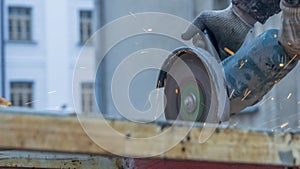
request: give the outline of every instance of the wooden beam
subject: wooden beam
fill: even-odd
[[[201,131],[201,127],[193,127],[186,138],[170,150],[162,154],[158,154],[155,158],[162,159],[189,160],[233,163],[256,164],[284,166],[300,166],[300,133],[273,133],[265,131],[250,131],[225,128],[218,128],[209,140],[201,145],[198,140]],[[10,114],[0,113],[0,150],[29,150],[51,152],[88,154],[94,154],[108,156],[113,155],[93,142],[87,135],[85,131],[80,124],[76,116],[54,116],[19,114]],[[174,142],[178,139],[177,135],[183,134],[188,126],[180,125],[172,128],[171,132],[164,138],[149,145],[148,141],[142,142],[134,141],[134,137],[156,136],[168,128],[168,124],[141,124],[125,121],[107,121],[102,119],[90,118],[81,118],[81,123],[88,126],[93,130],[91,136],[113,146],[125,156],[137,156],[144,157],[150,155],[155,150]],[[119,137],[107,130],[107,124],[121,133],[125,133],[125,137]]]
[[[18,168],[16,167],[29,168],[47,168],[55,169],[53,168],[62,169],[75,169],[73,168],[80,169],[121,169],[127,168],[126,161],[128,160],[117,157],[107,157],[95,155],[74,154],[52,153],[35,152],[29,151],[0,151],[0,168],[5,167],[11,167]]]

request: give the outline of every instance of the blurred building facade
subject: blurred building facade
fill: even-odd
[[[62,0],[58,1],[48,0],[31,0],[27,1],[21,0],[0,0],[4,2],[3,10],[4,14],[4,31],[6,75],[5,82],[5,95],[1,95],[11,100],[14,106],[34,108],[40,110],[48,109],[53,110],[73,110],[72,87],[72,81],[74,65],[82,47],[86,41],[93,32],[93,20],[94,0]],[[91,89],[93,72],[87,72],[82,78],[81,84],[77,84],[79,85],[82,95],[87,99],[78,101],[78,104],[82,104],[82,109],[89,110],[89,100],[88,96]],[[89,47],[93,55],[86,59],[93,67],[94,55],[94,48],[92,44]]]
[[[0,69],[0,85],[1,87],[0,92],[0,96],[4,96],[5,92],[5,87],[4,82],[5,82],[3,74],[5,73],[5,67],[3,63],[4,57],[4,30],[3,32],[4,25],[3,20],[4,22],[4,10],[3,12],[4,6],[4,1],[0,1],[0,66],[1,64]]]

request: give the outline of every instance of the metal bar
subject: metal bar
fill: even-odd
[[[229,163],[212,162],[200,161],[192,161],[184,160],[186,161],[172,160],[165,160],[145,159],[135,159],[134,162],[136,168],[141,169],[139,168],[144,169],[144,168],[148,169],[152,168],[159,169],[167,169],[165,168],[172,169],[200,169],[204,168],[205,169],[287,169],[282,166],[262,165],[249,164]],[[286,168],[289,169],[294,169],[292,168]]]
[[[146,159],[133,159],[118,157],[110,157],[95,155],[73,154],[68,154],[48,152],[19,151],[0,151],[0,168],[6,167],[23,168],[62,168],[67,169],[71,168],[82,169],[129,169],[138,168],[136,169],[152,168],[158,169],[173,168],[182,168],[197,169],[201,168],[218,169],[220,168],[225,169],[286,169],[282,166],[262,165],[249,164],[227,163],[211,162],[199,161],[179,160],[157,159],[148,158]]]
[[[49,152],[43,152],[21,151],[0,151],[0,168],[4,167],[25,168],[55,168],[60,169],[64,168],[88,169],[122,169],[127,168],[126,163],[129,159],[114,157],[107,157],[95,155],[70,154],[57,153]]]

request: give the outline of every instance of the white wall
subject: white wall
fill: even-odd
[[[75,67],[78,57],[81,57],[82,64],[89,68],[81,72],[81,74],[75,75],[80,78],[79,83],[73,83],[73,88],[79,92],[77,92],[71,93],[77,96],[74,97],[76,98],[80,98],[78,99],[73,100],[73,96],[72,95],[72,99],[75,105],[78,105],[79,109],[81,109],[81,83],[86,82],[94,82],[95,58],[95,53],[94,44],[85,46],[81,44],[80,45],[79,18],[79,11],[82,10],[90,10],[94,11],[94,0],[69,0],[70,7],[69,15],[71,16],[68,22],[68,25],[72,25],[69,29],[69,41],[72,43],[69,43],[69,51],[71,62],[70,60],[69,67],[69,73],[73,79],[73,75]],[[83,54],[81,53],[83,49],[83,47],[85,47],[84,49],[85,53]],[[95,18],[95,13],[93,13],[93,17]],[[94,26],[96,25],[93,22]]]
[[[2,30],[2,25],[0,24],[0,64],[2,67],[2,61],[1,59],[2,55],[1,57],[2,53],[2,45],[5,45],[3,44],[2,43],[2,35],[1,30],[2,32],[1,28]],[[0,96],[4,97],[4,94],[2,92],[2,86],[3,88],[2,83],[2,69],[0,69]],[[2,8],[1,8],[2,6],[0,5],[1,10],[0,13],[0,22],[1,24],[2,22],[2,15],[1,17],[2,12]],[[0,1],[3,2],[5,1]],[[3,5],[4,7],[4,2]]]
[[[34,82],[34,90],[33,101],[39,101],[34,103],[34,107],[38,109],[42,109],[47,105],[45,100],[47,100],[46,93],[46,78],[45,74],[46,60],[45,40],[44,35],[45,35],[44,6],[44,1],[35,0],[31,1],[15,0],[6,0],[5,22],[6,56],[7,67],[6,74],[6,97],[10,98],[10,82],[15,81],[29,81]],[[8,6],[17,6],[32,7],[32,42],[12,42],[8,40]]]
[[[48,109],[60,109],[62,105],[67,105],[71,110],[73,106],[72,87],[72,82],[74,67],[77,58],[82,47],[79,43],[79,9],[89,9],[93,10],[94,6],[93,0],[62,0],[58,1],[54,0],[32,0],[28,1],[20,0],[6,0],[6,25],[7,54],[7,77],[6,81],[7,85],[7,96],[9,99],[9,83],[12,81],[30,81],[34,82],[34,108],[39,110]],[[32,34],[33,38],[32,42],[12,42],[8,41],[8,6],[23,6],[32,8]],[[82,82],[91,81],[92,77],[90,72],[82,75]],[[86,61],[93,62],[95,54],[91,52],[91,56]],[[93,46],[89,49],[93,52]]]

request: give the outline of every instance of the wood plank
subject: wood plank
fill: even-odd
[[[47,168],[52,169],[56,168],[59,169],[63,168],[70,169],[76,168],[77,169],[119,169],[127,167],[126,163],[126,159],[115,157],[107,157],[95,155],[72,154],[54,153],[31,152],[29,151],[0,151],[0,168],[5,167],[9,167],[20,168],[18,167],[27,168]]]
[[[198,139],[202,128],[195,126],[191,130],[186,138],[173,148],[167,152],[162,154],[158,154],[155,158],[162,159],[189,160],[217,162],[255,164],[286,166],[300,166],[300,133],[280,133],[276,134],[265,131],[249,131],[226,128],[218,128],[209,140],[203,144],[199,143]],[[76,116],[67,117],[48,116],[42,115],[10,114],[0,113],[0,149],[5,150],[9,149],[20,150],[30,150],[68,153],[93,154],[111,156],[112,154],[106,151],[93,142],[87,135],[80,124]],[[147,141],[142,142],[132,139],[136,137],[144,137],[155,136],[168,129],[168,124],[140,124],[124,121],[106,121],[102,119],[90,118],[81,118],[81,123],[94,130],[89,135],[94,137],[94,140],[102,140],[103,143],[109,144],[125,156],[142,157],[148,156],[165,146],[178,140],[178,135],[184,134],[188,126],[182,125],[173,127],[170,133],[156,142],[151,142],[151,146]],[[121,133],[125,133],[123,138],[107,130],[107,124]]]

